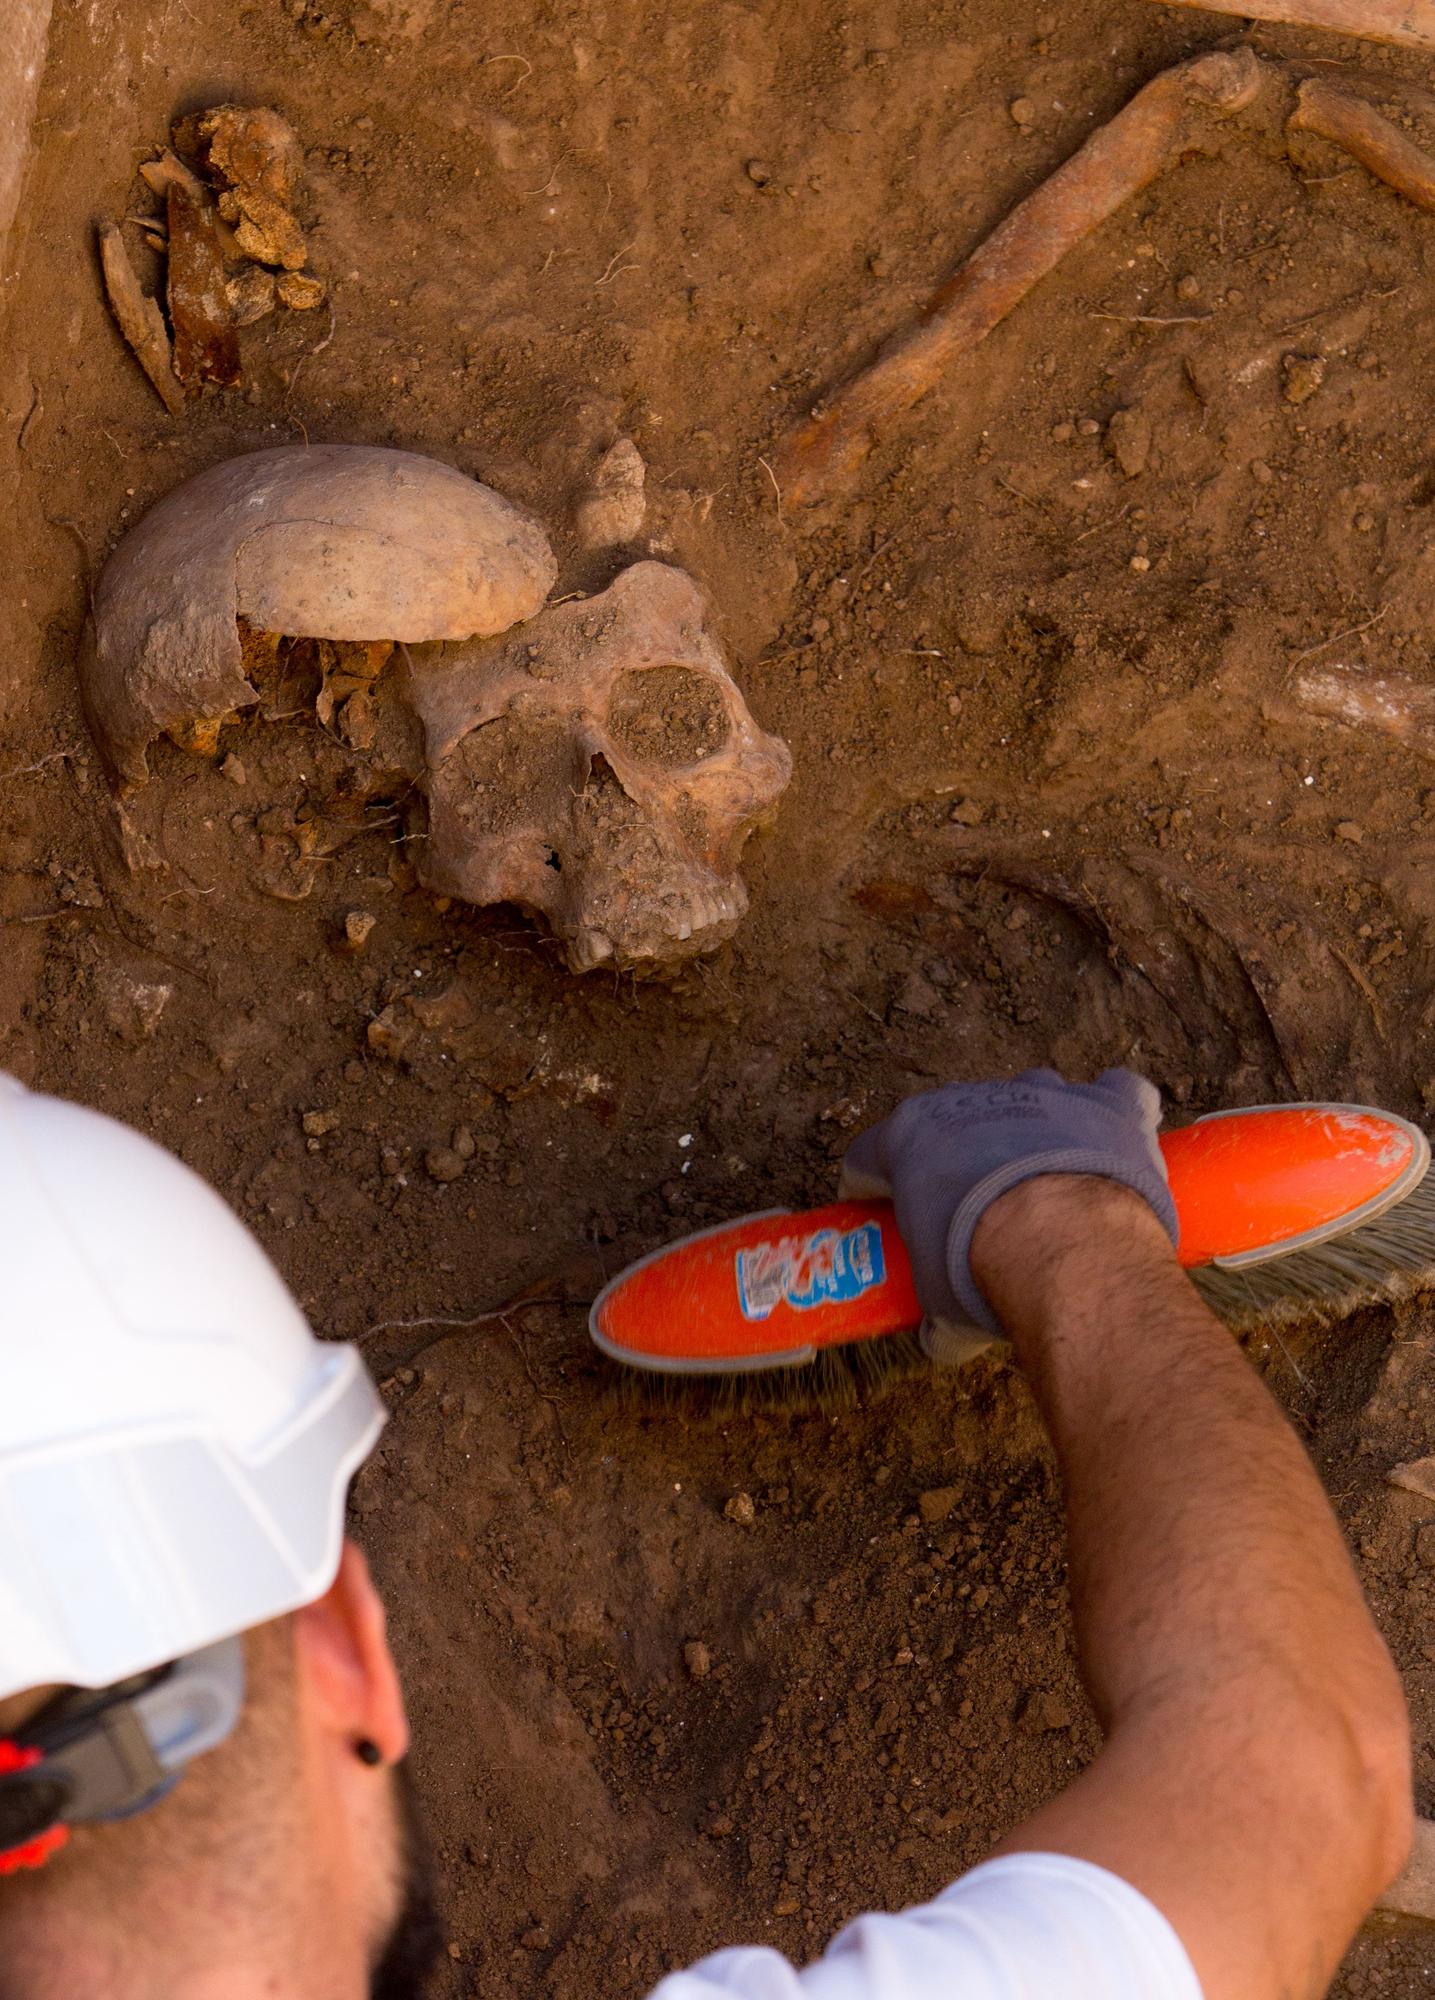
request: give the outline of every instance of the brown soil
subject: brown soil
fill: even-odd
[[[1425,672],[1435,584],[1435,224],[1323,147],[1249,120],[1108,224],[904,425],[835,522],[793,524],[763,466],[777,431],[1147,76],[1233,24],[1123,0],[1042,16],[1035,0],[529,7],[512,0],[136,0],[59,15],[0,370],[5,514],[0,1058],[27,1079],[136,1120],[209,1175],[254,1223],[323,1329],[366,1344],[394,1417],[354,1504],[389,1597],[417,1724],[416,1764],[443,1855],[454,1993],[625,1995],[719,1942],[757,1938],[806,1955],[855,1910],[927,1895],[1071,1774],[1096,1743],[1072,1664],[1054,1475],[1022,1384],[1001,1364],[902,1383],[846,1413],[741,1412],[626,1400],[586,1349],[581,1304],[602,1272],[680,1230],[754,1207],[824,1197],[847,1136],[907,1091],[946,1075],[1133,1062],[1186,1111],[1286,1095],[1369,1099],[1418,1115],[1435,1096],[1435,778],[1416,752],[1300,715],[1289,689],[1300,656]],[[171,749],[122,819],[102,783],[74,698],[87,580],[126,523],[180,478],[233,451],[309,436],[426,449],[493,483],[553,524],[565,591],[602,586],[613,564],[579,550],[568,508],[619,431],[639,442],[658,531],[705,583],[754,710],[795,748],[794,787],[748,863],[754,906],[735,942],[666,985],[575,978],[520,917],[441,906],[417,891],[394,816],[315,812],[329,751],[302,721],[231,728],[222,768]],[[92,230],[141,201],[133,170],[177,113],[232,100],[277,105],[305,138],[312,270],[333,283],[333,314],[286,314],[242,335],[250,387],[166,416],[103,309]],[[1431,1447],[1435,1319],[1417,1307],[1254,1353],[1318,1455],[1415,1702],[1421,1807],[1435,1808],[1429,1505],[1384,1484],[1384,1470]],[[1335,1990],[1416,1995],[1435,1979],[1423,1942],[1368,1933]],[[1260,42],[1431,83],[1418,56],[1273,33]]]

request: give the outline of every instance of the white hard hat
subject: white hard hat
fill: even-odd
[[[316,1340],[265,1253],[220,1198],[188,1168],[138,1134],[95,1112],[32,1093],[0,1073],[0,1699],[44,1684],[103,1688],[286,1613],[322,1595],[338,1572],[347,1484],[378,1438],[384,1410],[357,1350]]]

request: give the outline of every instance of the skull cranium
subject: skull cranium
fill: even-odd
[[[425,728],[430,834],[421,868],[430,887],[477,904],[508,900],[542,914],[562,941],[572,969],[672,961],[706,950],[731,934],[748,903],[736,863],[747,836],[773,806],[792,773],[789,751],[756,724],[705,623],[706,605],[696,582],[679,570],[649,560],[630,567],[599,597],[552,607],[500,639],[415,652],[406,694]]]
[[[736,862],[746,837],[783,791],[792,769],[787,748],[757,727],[706,626],[703,596],[690,576],[657,562],[637,562],[600,596],[541,609],[557,568],[541,527],[500,496],[440,462],[386,448],[331,445],[279,448],[219,464],[171,492],[125,537],[100,578],[80,677],[87,713],[112,773],[131,788],[146,782],[150,747],[162,736],[211,755],[238,712],[295,713],[288,689],[305,687],[328,738],[354,755],[340,782],[350,804],[420,787],[431,822],[416,850],[428,886],[479,905],[509,900],[548,919],[574,969],[681,960],[728,937],[747,905]],[[308,894],[311,870],[269,893]]]

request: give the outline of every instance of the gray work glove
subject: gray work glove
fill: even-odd
[[[923,1335],[933,1359],[957,1360],[987,1344],[970,1336],[973,1324],[996,1336],[1000,1325],[970,1272],[969,1255],[974,1230],[989,1204],[1026,1179],[1045,1174],[1091,1174],[1122,1183],[1145,1198],[1175,1242],[1178,1222],[1156,1136],[1161,1116],[1159,1093],[1150,1082],[1126,1069],[1108,1069],[1091,1085],[1069,1085],[1052,1069],[1032,1069],[1007,1082],[954,1084],[910,1098],[853,1143],[844,1160],[841,1192],[847,1198],[890,1197],[912,1263],[918,1295],[937,1336]],[[953,1327],[966,1321],[965,1336]]]

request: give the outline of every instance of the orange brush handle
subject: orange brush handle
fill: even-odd
[[[656,1251],[612,1282],[596,1302],[589,1322],[594,1338],[608,1353],[633,1365],[700,1372],[800,1363],[818,1349],[912,1329],[922,1319],[908,1258],[888,1203],[841,1201],[821,1209],[750,1216]],[[1217,1114],[1160,1138],[1179,1223],[1178,1257],[1186,1269],[1221,1261],[1255,1262],[1347,1230],[1399,1198],[1423,1176],[1430,1149],[1419,1130],[1388,1114],[1340,1105],[1288,1105]]]

